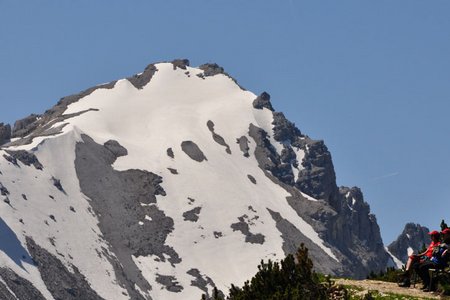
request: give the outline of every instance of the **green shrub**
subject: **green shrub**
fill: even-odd
[[[319,276],[313,271],[313,264],[311,260],[308,256],[308,250],[302,243],[295,256],[290,254],[284,259],[279,262],[274,262],[270,260],[267,263],[263,261],[258,267],[258,271],[253,278],[245,282],[243,287],[240,288],[233,285],[230,290],[227,299],[234,300],[276,300],[327,299],[328,287],[319,280]],[[217,298],[213,295],[212,299],[217,300],[225,299],[216,294]]]

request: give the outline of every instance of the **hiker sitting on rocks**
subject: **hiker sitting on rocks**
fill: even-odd
[[[417,269],[418,273],[424,284],[422,289],[425,291],[430,291],[434,289],[434,287],[430,286],[430,278],[429,269],[442,269],[446,267],[449,261],[450,257],[450,228],[446,228],[441,232],[443,241],[440,245],[435,247],[433,250],[433,254],[430,260],[420,263]]]
[[[420,263],[431,259],[434,247],[438,246],[440,243],[440,233],[437,231],[433,231],[429,233],[431,238],[431,242],[427,249],[423,253],[415,254],[410,255],[406,264],[405,272],[402,275],[402,281],[398,285],[401,287],[410,287],[410,279],[412,270],[414,269],[416,270]]]

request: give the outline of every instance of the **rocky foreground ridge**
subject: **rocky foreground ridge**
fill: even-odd
[[[150,64],[142,73],[125,79],[94,87],[75,95],[65,97],[42,115],[32,115],[16,122],[13,127],[0,123],[0,188],[3,207],[0,211],[0,294],[6,299],[31,295],[36,299],[199,299],[202,293],[209,295],[214,287],[225,292],[232,283],[239,285],[253,275],[261,259],[281,259],[304,242],[318,272],[363,279],[370,271],[383,270],[391,258],[384,248],[377,222],[358,187],[338,187],[331,155],[323,141],[311,139],[272,106],[268,92],[257,96],[244,89],[218,65],[209,63],[193,69],[187,60],[176,60],[169,63]]]

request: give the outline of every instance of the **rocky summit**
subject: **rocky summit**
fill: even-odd
[[[398,236],[396,240],[389,244],[387,248],[390,253],[394,258],[398,259],[401,263],[396,265],[406,264],[409,256],[413,253],[421,253],[424,248],[428,247],[431,241],[429,234],[430,230],[426,227],[413,223],[407,223],[404,228],[403,232]]]
[[[322,273],[362,278],[370,272],[384,269],[390,257],[384,247],[377,222],[358,187],[338,187],[331,155],[323,141],[311,139],[273,107],[269,93],[254,94],[244,89],[217,64],[206,64],[196,68],[190,67],[187,59],[149,65],[141,74],[91,88],[78,94],[62,98],[56,105],[40,115],[32,115],[11,126],[0,123],[0,299],[200,299],[202,294],[210,297],[214,288],[226,293],[232,284],[240,286],[254,275],[261,260],[280,260],[303,244],[308,248],[316,270]]]

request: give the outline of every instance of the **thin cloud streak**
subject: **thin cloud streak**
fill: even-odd
[[[396,176],[400,174],[400,172],[394,172],[392,173],[386,174],[381,176],[370,179],[370,181],[377,181],[379,180],[388,178]]]

